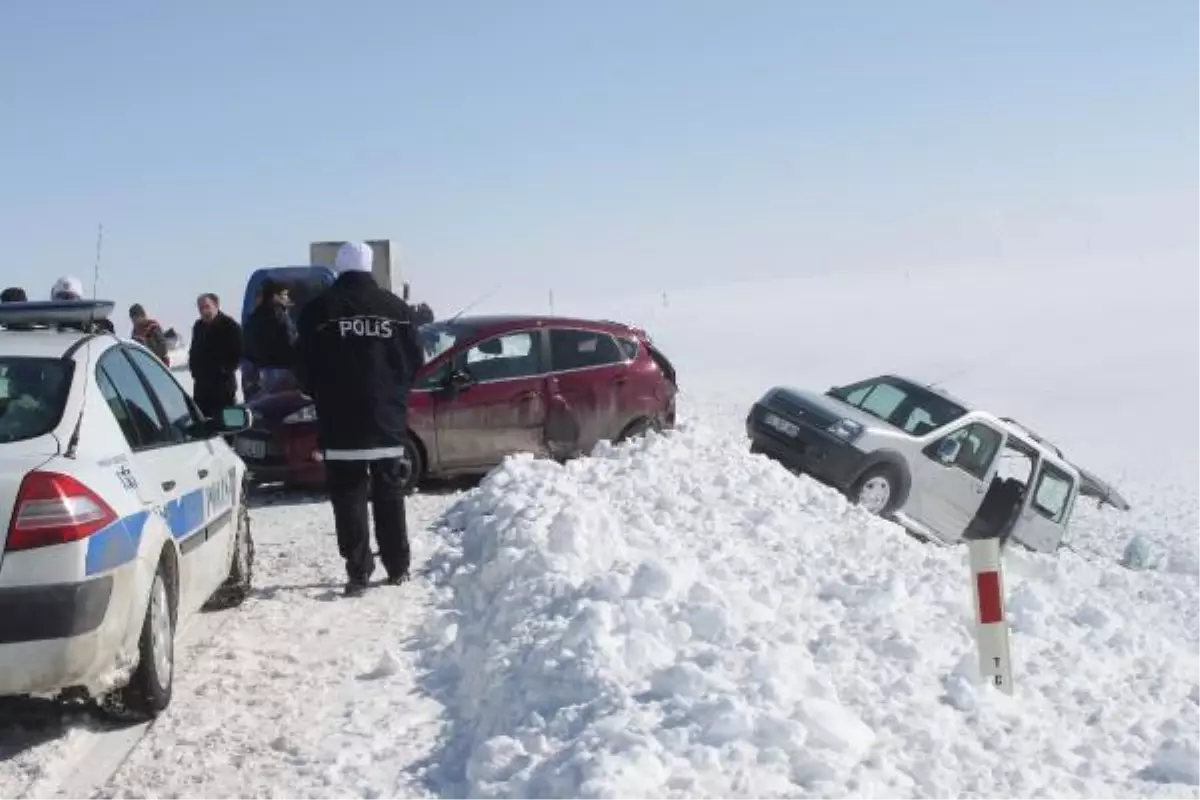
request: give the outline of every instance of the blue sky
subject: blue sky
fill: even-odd
[[[123,305],[140,300],[170,324],[190,324],[195,293],[214,289],[232,300],[256,266],[303,262],[312,239],[386,237],[395,240],[416,293],[448,312],[494,285],[536,296],[667,289],[725,280],[904,265],[1091,256],[1152,258],[1197,252],[1198,174],[1197,3],[1193,2],[851,2],[674,0],[591,2],[231,2],[177,3],[8,0],[0,5],[0,232],[5,242],[5,285],[22,284],[38,295],[64,272],[90,279],[97,222],[107,229],[100,291]]]

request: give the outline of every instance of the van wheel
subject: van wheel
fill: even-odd
[[[100,705],[105,714],[121,722],[138,722],[152,719],[169,705],[172,695],[175,660],[175,612],[168,584],[170,574],[165,561],[161,561],[151,584],[150,595],[138,645],[139,662],[127,685],[110,693],[103,698]]]
[[[251,591],[255,550],[251,532],[249,511],[246,502],[245,490],[237,511],[237,524],[234,535],[235,539],[229,573],[225,581],[204,606],[206,610],[223,610],[239,606],[245,601]]]
[[[895,509],[899,500],[900,483],[895,468],[885,463],[869,468],[856,482],[850,494],[850,499],[872,514],[881,515],[889,513]]]

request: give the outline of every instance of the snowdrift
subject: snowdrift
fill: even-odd
[[[747,796],[1197,796],[1198,665],[1194,626],[1197,591],[1195,574],[1154,570],[1138,573],[1067,551],[1055,557],[1012,552],[1006,561],[1017,693],[1011,700],[978,683],[972,646],[970,597],[964,550],[927,547],[847,503],[839,495],[748,452],[738,436],[687,424],[671,435],[598,448],[594,456],[562,465],[525,457],[511,458],[452,506],[440,521],[431,569],[440,608],[425,632],[427,685],[447,707],[447,734],[428,780],[440,795],[510,797]]]

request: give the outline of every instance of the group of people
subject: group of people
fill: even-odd
[[[129,309],[129,316],[132,328],[130,337],[145,346],[169,366],[169,348],[165,334],[159,323],[148,316],[143,306],[135,303]],[[84,299],[82,280],[73,276],[64,276],[55,281],[50,292],[50,301],[75,301]],[[9,287],[0,292],[0,303],[28,302],[28,295],[23,287]],[[115,328],[110,319],[97,319],[90,323],[90,329],[100,332],[115,333]]]
[[[330,287],[307,302],[293,322],[291,292],[287,285],[268,278],[261,287],[258,304],[246,320],[245,331],[221,310],[216,295],[204,294],[198,300],[199,317],[193,329],[189,358],[195,402],[207,414],[213,414],[236,397],[236,368],[243,357],[255,366],[258,391],[274,391],[293,385],[312,397],[316,408],[319,446],[325,466],[339,548],[347,570],[346,596],[362,595],[376,566],[370,543],[372,510],[376,543],[390,584],[400,584],[409,578],[410,558],[404,491],[412,467],[407,419],[408,395],[424,356],[417,329],[433,317],[425,303],[413,310],[402,298],[379,286],[372,274],[373,251],[366,243],[348,242],[339,249],[334,262],[338,276]]]
[[[193,326],[188,365],[193,378],[193,397],[199,410],[210,418],[237,401],[237,371],[243,357],[256,366],[261,389],[270,391],[288,380],[314,399],[321,456],[325,464],[340,553],[346,564],[346,596],[362,595],[376,566],[370,543],[370,517],[373,510],[375,539],[390,585],[407,581],[410,565],[404,490],[413,467],[407,425],[408,394],[425,357],[417,329],[433,315],[424,303],[414,310],[404,299],[378,285],[372,273],[373,252],[365,242],[347,242],[335,257],[336,278],[331,286],[307,302],[294,323],[289,312],[291,301],[288,286],[269,280],[264,283],[259,304],[246,321],[246,330],[221,310],[218,296],[208,292],[197,299],[198,318]],[[129,309],[133,337],[169,364],[166,335],[140,304]],[[51,300],[79,300],[84,295],[81,281],[66,276],[53,284]],[[24,290],[12,287],[0,293],[0,302],[26,302]],[[93,323],[95,329],[114,332],[108,319]]]

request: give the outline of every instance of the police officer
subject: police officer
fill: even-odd
[[[318,421],[318,440],[326,470],[340,552],[347,565],[347,596],[358,596],[365,590],[375,566],[371,552],[368,526],[368,495],[374,514],[375,536],[389,583],[399,584],[408,578],[410,554],[405,515],[404,489],[413,465],[407,457],[407,410],[409,389],[424,357],[410,307],[401,298],[377,285],[371,273],[373,254],[368,244],[351,241],[341,246],[334,260],[339,275],[331,287],[304,306],[297,324],[296,377],[306,392],[314,398]]]

